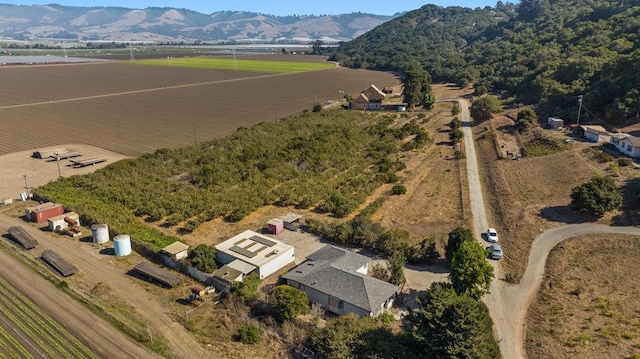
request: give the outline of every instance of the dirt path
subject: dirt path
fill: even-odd
[[[88,289],[92,288],[100,283],[106,284],[111,294],[118,298],[132,308],[132,312],[165,340],[169,347],[173,358],[193,358],[202,356],[205,350],[180,323],[176,321],[167,313],[168,303],[163,302],[140,286],[137,279],[128,276],[125,272],[110,263],[114,257],[101,254],[89,243],[69,243],[70,239],[63,237],[56,238],[45,232],[40,231],[26,224],[22,220],[4,215],[0,215],[0,228],[5,229],[11,226],[21,226],[39,241],[38,247],[32,250],[36,256],[45,248],[49,248],[78,268],[78,273],[74,276],[79,276]],[[71,330],[76,333],[81,333],[91,326],[78,326]],[[64,296],[64,301],[73,301],[68,297]]]
[[[575,224],[550,229],[539,235],[532,244],[526,269],[521,281],[516,285],[511,285],[505,281],[500,267],[497,261],[489,261],[494,267],[495,276],[490,289],[490,293],[483,297],[492,318],[502,357],[506,359],[513,359],[526,358],[526,351],[524,346],[526,314],[542,282],[547,258],[553,247],[568,238],[586,234],[623,234],[640,236],[640,228],[632,227],[614,227],[590,224]],[[487,218],[482,193],[482,185],[480,180],[470,121],[467,101],[458,99],[461,109],[467,164],[467,168],[473,224],[473,230],[477,240],[484,246],[486,245],[481,236],[488,226]]]
[[[100,357],[105,358],[158,358],[157,355],[130,340],[104,320],[98,317],[77,302],[71,299],[51,283],[40,276],[0,249],[0,276],[16,288],[44,311],[65,327]],[[0,228],[2,232],[6,232],[6,221],[1,221]]]

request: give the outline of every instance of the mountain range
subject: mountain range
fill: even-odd
[[[399,15],[388,16],[360,13],[320,16],[306,15],[278,16],[249,12],[216,12],[208,15],[186,9],[152,7],[144,9],[135,9],[119,7],[76,7],[56,5],[35,5],[31,6],[0,4],[0,37],[24,40],[37,38],[72,39],[88,41],[146,41],[169,42],[209,42],[213,43],[225,41],[298,42],[307,42],[319,40],[327,43],[352,40],[379,25]]]

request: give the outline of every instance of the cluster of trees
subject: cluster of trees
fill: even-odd
[[[221,217],[229,221],[237,221],[264,205],[295,206],[343,217],[355,210],[373,190],[385,183],[392,183],[398,180],[395,172],[405,167],[403,163],[393,159],[397,152],[421,147],[431,141],[429,134],[414,121],[395,127],[395,116],[333,110],[316,113],[306,112],[294,117],[240,129],[233,135],[196,146],[172,150],[164,149],[137,158],[120,161],[88,175],[65,178],[38,188],[38,193],[87,215],[92,221],[109,223],[116,232],[129,233],[144,241],[149,240],[157,248],[169,244],[175,239],[148,228],[138,218],[167,227],[179,226],[181,231],[190,232],[206,221]]]
[[[447,283],[434,283],[419,300],[419,308],[410,312],[406,319],[411,327],[406,331],[397,332],[381,318],[364,318],[360,319],[353,315],[348,315],[329,320],[324,328],[312,334],[312,343],[319,358],[326,359],[351,358],[426,358],[500,358],[499,347],[493,336],[493,325],[486,307],[482,302],[464,294],[459,294]]]
[[[478,299],[489,292],[490,285],[494,276],[493,268],[486,260],[487,254],[480,244],[474,239],[471,231],[462,227],[458,227],[449,233],[448,240],[445,250],[445,257],[450,263],[450,270],[449,277],[451,281],[452,288],[460,295],[467,295],[474,299]]]
[[[438,259],[440,255],[435,246],[435,241],[431,238],[425,238],[417,242],[410,239],[408,232],[400,229],[386,229],[378,223],[374,222],[364,213],[347,222],[339,222],[323,221],[310,218],[305,221],[306,230],[320,236],[324,239],[339,244],[345,244],[358,245],[375,249],[389,256],[396,254],[402,254],[406,261],[416,264],[423,264]]]
[[[494,8],[487,7],[474,9],[428,5],[385,23],[355,40],[340,45],[332,57],[344,65],[352,67],[404,71],[417,61],[437,82],[454,82],[464,86],[472,82],[476,84],[476,91],[502,91],[517,102],[527,104],[539,103],[545,106],[547,111],[563,117],[575,114],[577,95],[584,95],[584,104],[593,113],[612,122],[640,117],[640,91],[637,85],[640,81],[640,9],[635,2],[615,2],[607,0],[558,0],[554,1],[522,0],[518,4],[498,2]]]

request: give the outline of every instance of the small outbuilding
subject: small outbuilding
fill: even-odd
[[[281,233],[284,229],[284,224],[282,219],[277,218],[273,218],[267,222],[267,232],[270,234],[276,235]]]
[[[563,127],[564,127],[564,120],[554,117],[548,117],[547,123],[552,129],[557,130]]]
[[[611,134],[611,143],[621,152],[630,157],[635,158],[640,157],[640,138],[633,136],[629,134]]]
[[[49,218],[64,214],[64,207],[60,204],[50,202],[46,202],[37,206],[29,207],[25,210],[25,214],[26,218],[34,222],[40,223],[48,220]]]
[[[165,270],[164,270],[146,262],[141,262],[134,266],[133,271],[144,277],[150,281],[154,280],[159,282],[169,287],[173,287],[181,283],[181,279]]]
[[[247,230],[215,246],[216,250],[216,261],[222,264],[229,264],[237,260],[255,267],[260,278],[262,279],[278,271],[295,260],[294,247],[277,240],[250,230]]]
[[[176,241],[162,249],[162,252],[170,256],[173,260],[177,261],[186,258],[188,255],[188,250],[189,246],[181,242]]]
[[[300,219],[302,216],[301,214],[291,213],[287,213],[281,217],[280,218],[283,222],[285,228],[292,231],[298,231],[300,227]]]
[[[28,233],[21,227],[17,226],[13,226],[8,228],[9,235],[13,238],[14,242],[18,243],[21,246],[26,250],[35,248],[38,243],[37,240]]]
[[[61,215],[55,216],[48,219],[48,226],[49,230],[55,232],[59,232],[67,228],[75,223],[75,225],[78,225],[80,220],[78,213],[74,212],[68,212]]]

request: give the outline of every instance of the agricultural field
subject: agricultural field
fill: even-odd
[[[48,315],[41,311],[38,307],[4,280],[0,278],[0,358],[37,358],[41,357],[54,358],[97,358],[94,354],[65,329]]]
[[[178,58],[156,59],[139,60],[134,64],[186,68],[212,69],[221,70],[234,70],[251,72],[272,73],[291,73],[318,70],[327,69],[337,66],[332,63],[322,63],[294,61],[272,61],[262,60],[240,59],[217,58],[209,57],[182,57]]]
[[[536,298],[532,304],[527,322],[526,348],[530,358],[603,358],[637,358],[640,354],[640,317],[638,313],[638,303],[640,268],[635,264],[640,253],[637,237],[614,235],[587,235],[566,240],[553,249],[547,261],[545,276]]]
[[[373,83],[380,87],[396,85],[400,82],[394,74],[381,72],[340,68],[284,74],[136,65],[128,62],[117,63],[20,67],[0,67],[0,82],[12,85],[0,87],[0,155],[19,151],[71,143],[87,144],[129,156],[136,156],[154,151],[159,148],[177,148],[232,134],[237,128],[285,117],[329,100],[337,102],[346,94],[355,95]],[[294,59],[304,56],[290,56]],[[287,58],[279,55],[277,59]]]

